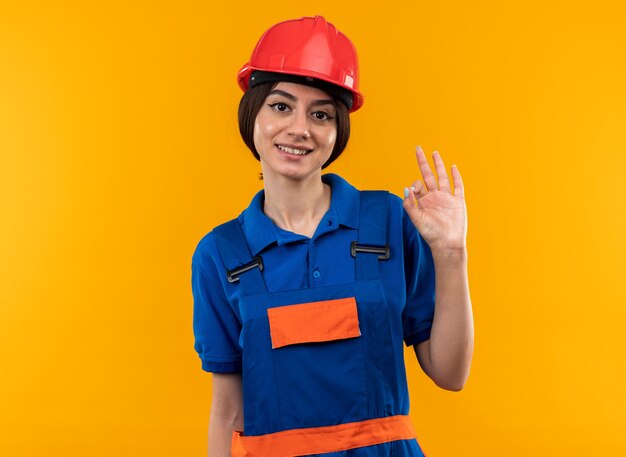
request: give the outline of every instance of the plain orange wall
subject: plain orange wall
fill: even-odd
[[[431,457],[478,456],[626,455],[624,334],[626,250],[625,242],[626,90],[626,8],[619,1],[387,2],[366,7],[364,2],[275,2],[134,2],[4,1],[0,7],[0,456],[205,456],[211,383],[193,350],[190,258],[198,240],[215,225],[240,213],[260,186],[257,163],[240,142],[235,119],[240,93],[234,78],[261,33],[276,21],[321,13],[356,42],[361,60],[365,107],[353,116],[353,133],[347,152],[331,169],[361,188],[385,188],[397,193],[418,176],[413,146],[440,150],[448,165],[456,163],[464,177],[469,215],[470,282],[476,322],[476,350],[471,378],[461,394],[438,390],[420,371],[408,351],[413,417],[423,447]]]

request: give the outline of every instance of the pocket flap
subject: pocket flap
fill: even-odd
[[[356,301],[354,297],[322,301],[291,305],[267,309],[268,313],[272,343],[274,349],[293,344],[332,341],[361,336],[359,325]]]

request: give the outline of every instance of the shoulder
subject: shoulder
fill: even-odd
[[[216,260],[219,256],[219,252],[217,246],[214,232],[212,231],[202,237],[196,247],[192,257],[192,265],[195,267],[199,267],[205,269],[209,268],[212,265],[216,265]]]
[[[404,211],[403,204],[403,200],[398,196],[389,192],[388,191],[389,205],[390,209],[392,212],[402,214]]]
[[[369,193],[377,194],[377,205],[387,205],[386,214],[388,222],[394,225],[402,225],[405,219],[405,212],[402,199],[388,191],[384,190],[379,190],[375,191],[361,191],[361,195]]]
[[[360,194],[368,193],[369,192],[378,193],[381,198],[378,200],[381,204],[386,201],[387,205],[387,219],[399,223],[404,223],[406,214],[403,205],[403,200],[398,196],[388,191],[384,190],[377,190],[373,191],[360,191]]]
[[[209,232],[203,236],[197,244],[192,257],[192,261],[194,265],[206,268],[216,265],[221,265],[222,263],[217,239],[222,228],[224,228],[234,223],[241,223],[242,215],[238,217],[228,221],[215,227]]]

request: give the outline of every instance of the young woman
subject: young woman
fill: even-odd
[[[360,192],[336,175],[321,172],[343,152],[350,134],[350,114],[362,106],[355,49],[350,40],[321,16],[277,23],[264,34],[237,79],[244,92],[239,109],[241,137],[261,164],[264,188],[239,217],[215,228],[200,241],[192,260],[196,347],[205,370],[213,373],[213,392],[209,432],[209,457],[236,455],[279,457],[315,455],[356,457],[391,456],[423,456],[408,416],[409,404],[402,344],[413,346],[422,369],[442,389],[461,390],[469,373],[473,347],[473,326],[467,277],[466,212],[461,177],[454,165],[451,170],[454,193],[440,154],[432,154],[438,180],[432,173],[422,150],[417,148],[417,162],[423,178],[405,190],[404,200],[384,192]]]

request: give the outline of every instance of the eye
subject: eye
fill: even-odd
[[[282,102],[277,102],[275,103],[269,104],[267,105],[273,109],[273,110],[281,112],[285,112],[289,110],[289,106],[286,104]]]
[[[333,119],[329,114],[323,111],[318,111],[313,113],[313,117],[317,120],[321,121],[325,121]]]

